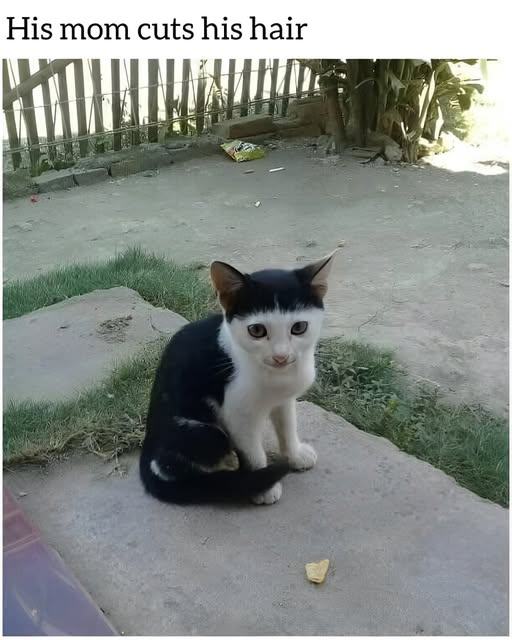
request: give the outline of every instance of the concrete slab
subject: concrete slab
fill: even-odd
[[[452,169],[430,167],[361,165],[358,159],[344,156],[336,163],[315,153],[314,149],[285,141],[259,161],[236,164],[225,153],[174,164],[150,179],[140,174],[79,189],[54,193],[34,204],[27,198],[4,203],[4,278],[31,277],[58,265],[92,259],[108,259],[116,252],[137,244],[183,263],[227,260],[247,270],[273,265],[293,265],[317,258],[344,241],[344,246],[335,263],[328,300],[327,333],[396,349],[397,357],[416,378],[433,380],[454,401],[479,401],[505,415],[508,409],[508,291],[508,210],[508,170],[487,164],[484,157],[467,160]],[[33,230],[25,233],[19,225],[28,222]],[[485,266],[477,272],[469,268],[474,262]],[[284,167],[285,171],[269,174],[269,168]],[[243,174],[249,167],[255,173]]]
[[[184,318],[170,311],[154,307],[142,299],[138,293],[125,287],[118,287],[107,290],[98,290],[36,311],[21,317],[3,321],[4,343],[4,401],[15,400],[62,400],[99,383],[113,368],[115,363],[134,355],[146,344],[162,335],[170,335],[187,322]]]
[[[76,184],[73,178],[73,173],[71,169],[63,169],[61,170],[51,170],[43,173],[33,179],[39,193],[48,193],[66,189],[70,189],[76,186]]]
[[[468,492],[438,470],[403,453],[386,440],[363,433],[340,418],[308,403],[299,403],[299,417],[304,437],[316,446],[320,459],[314,470],[285,478],[282,501],[272,506],[179,507],[162,504],[145,494],[138,479],[136,455],[121,460],[129,469],[125,476],[108,475],[110,467],[92,456],[57,465],[45,470],[29,469],[6,474],[4,479],[15,495],[26,492],[22,506],[121,633],[141,635],[441,635],[506,635],[508,631],[508,511]],[[304,564],[326,558],[332,562],[324,585],[307,583]]]
[[[75,183],[79,186],[88,186],[92,184],[106,180],[109,178],[108,173],[106,168],[101,167],[82,170],[73,170],[73,176]]]
[[[265,134],[269,135],[277,130],[273,121],[273,117],[269,115],[258,114],[228,120],[224,120],[213,125],[212,130],[214,134],[227,139],[244,138],[261,134]]]

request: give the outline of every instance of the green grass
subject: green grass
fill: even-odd
[[[139,292],[142,297],[155,306],[169,308],[190,320],[194,320],[202,316],[214,307],[214,299],[209,282],[198,275],[203,265],[181,266],[137,248],[133,248],[106,262],[94,262],[56,269],[32,279],[12,282],[5,287],[3,295],[4,311],[4,319],[15,318],[40,308],[54,304],[73,296],[87,293],[97,289],[106,289],[118,286],[126,286]]]
[[[453,406],[442,401],[436,389],[413,384],[402,369],[394,362],[392,353],[354,342],[332,339],[321,342],[317,359],[318,379],[307,395],[307,399],[342,416],[360,429],[388,439],[404,451],[430,463],[453,477],[462,485],[480,495],[504,506],[508,506],[508,433],[506,420],[478,406]]]
[[[479,407],[451,406],[442,401],[436,391],[414,385],[394,361],[391,353],[365,345],[336,338],[322,341],[319,348],[317,382],[305,397],[326,409],[337,413],[361,429],[387,438],[403,450],[430,463],[453,477],[462,485],[482,496],[503,505],[508,505],[508,434],[505,420]],[[149,392],[162,343],[158,342],[113,372],[105,383],[72,401],[60,403],[22,403],[8,405],[4,413],[4,460],[6,464],[33,461],[46,461],[70,449],[89,450],[111,459],[141,444]],[[191,321],[201,317],[214,307],[210,286],[197,267],[180,267],[134,248],[106,263],[74,266],[58,270],[29,281],[9,283],[4,289],[4,315],[12,318],[72,296],[97,289],[123,285],[135,289],[149,302],[179,312]]]
[[[74,449],[91,451],[108,459],[141,445],[144,429],[144,423],[149,393],[157,361],[163,345],[162,341],[156,341],[137,356],[117,368],[103,384],[69,401],[56,403],[32,402],[11,403],[4,412],[4,464],[8,465],[25,462],[45,462],[68,450]]]

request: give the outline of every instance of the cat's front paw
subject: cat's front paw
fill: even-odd
[[[261,505],[266,504],[273,504],[278,501],[281,497],[282,493],[282,483],[278,482],[266,491],[253,497],[252,500],[255,504]]]
[[[288,456],[289,463],[292,469],[298,471],[304,471],[312,468],[315,464],[317,460],[317,454],[313,447],[306,443],[301,443],[299,449],[293,456]]]

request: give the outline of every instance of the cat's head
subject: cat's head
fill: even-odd
[[[248,274],[242,273],[230,265],[216,261],[211,264],[211,277],[224,313],[231,340],[240,348],[249,353],[262,365],[277,370],[285,370],[292,366],[315,347],[320,335],[324,311],[323,299],[327,291],[327,279],[331,269],[335,253],[295,270],[268,269]]]

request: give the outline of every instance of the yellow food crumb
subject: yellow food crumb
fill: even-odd
[[[320,584],[324,582],[329,566],[329,561],[327,558],[316,563],[314,562],[305,564],[305,567],[307,578],[312,583]]]

